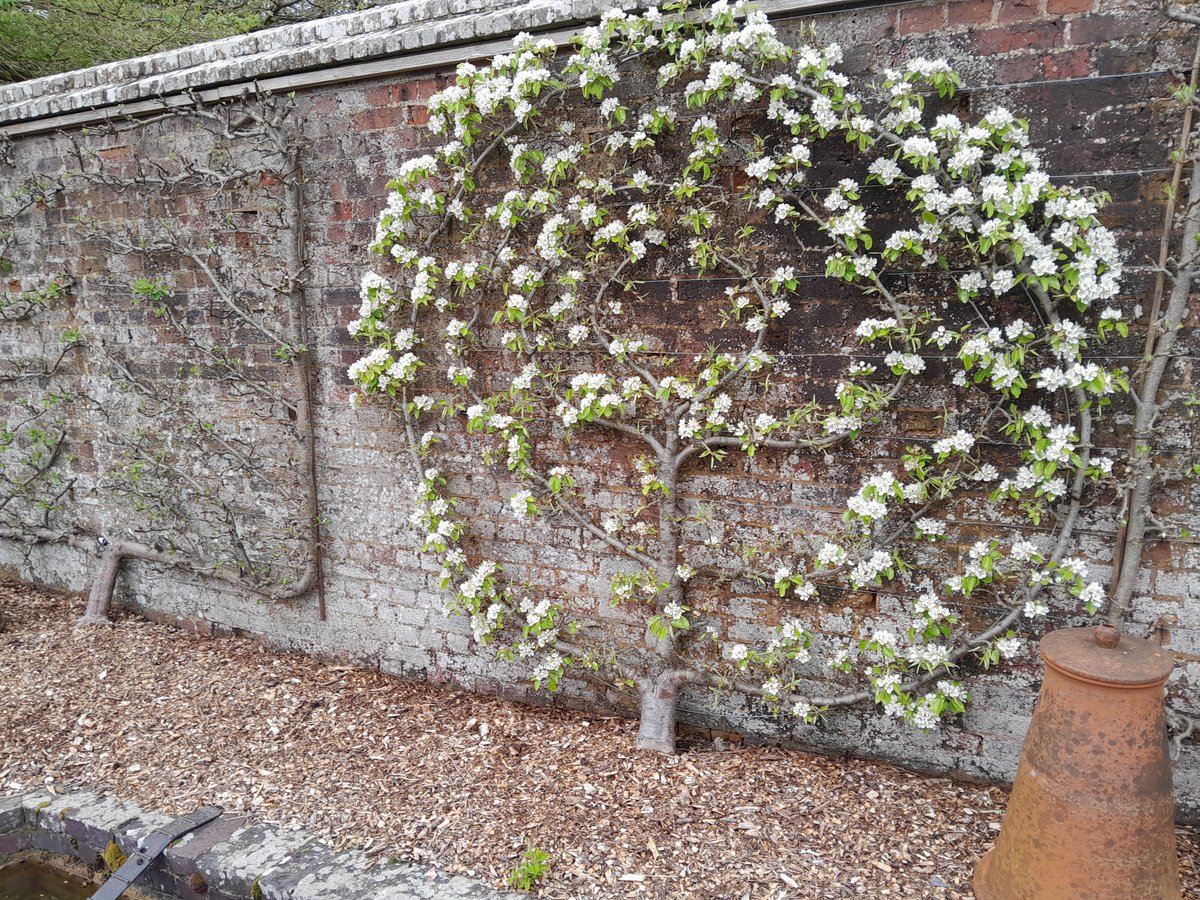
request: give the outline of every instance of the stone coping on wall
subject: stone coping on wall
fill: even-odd
[[[391,5],[223,39],[0,87],[0,122],[11,123],[239,83],[253,82],[267,77],[344,66],[351,63],[412,54],[459,44],[471,45],[523,31],[541,31],[551,27],[595,19],[607,8],[632,9],[634,0],[409,0]]]
[[[517,900],[518,894],[494,891],[485,885],[459,876],[449,877],[422,863],[379,861],[373,865],[360,851],[335,852],[302,831],[278,829],[226,814],[174,842],[136,881],[134,886],[158,896],[215,900],[462,900]],[[60,795],[39,791],[0,799],[0,860],[30,851],[42,851],[79,862],[88,867],[103,866],[103,858],[111,841],[125,856],[140,848],[139,841],[173,819],[164,813],[144,811],[132,804],[85,789]]]
[[[207,102],[257,89],[278,91],[420,69],[449,68],[463,60],[494,55],[517,32],[539,33],[564,44],[583,23],[594,22],[607,9],[633,10],[648,5],[642,0],[406,0],[386,6],[223,39],[0,87],[0,135],[16,136],[103,119],[87,111],[112,110],[127,114],[146,112],[170,98],[195,98]],[[755,5],[775,15],[846,4],[846,0],[766,0]]]

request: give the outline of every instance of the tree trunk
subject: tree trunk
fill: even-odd
[[[1158,399],[1161,386],[1173,357],[1174,346],[1188,312],[1188,304],[1200,257],[1200,154],[1193,154],[1188,197],[1180,246],[1179,259],[1167,308],[1158,322],[1151,322],[1150,326],[1158,335],[1149,356],[1142,380],[1135,390],[1139,399],[1134,420],[1132,453],[1135,481],[1128,495],[1128,517],[1123,536],[1123,546],[1117,550],[1120,566],[1108,612],[1109,621],[1119,623],[1127,619],[1132,611],[1132,600],[1142,564],[1155,470],[1152,461],[1156,419],[1163,408]]]
[[[110,609],[114,586],[119,573],[123,554],[116,548],[111,547],[101,552],[96,572],[90,588],[87,606],[83,616],[75,623],[77,627],[89,625],[111,624],[108,614]]]
[[[641,695],[640,724],[636,742],[637,749],[650,750],[666,754],[674,754],[676,749],[676,707],[680,681],[674,672],[664,672],[643,684]]]

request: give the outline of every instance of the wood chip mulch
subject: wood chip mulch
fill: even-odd
[[[40,788],[96,787],[149,808],[179,815],[209,801],[272,823],[307,829],[339,848],[357,847],[376,857],[409,859],[501,885],[529,842],[552,855],[551,869],[534,893],[544,898],[717,898],[970,897],[971,869],[999,831],[1006,794],[997,788],[918,776],[887,765],[827,758],[765,747],[718,751],[708,745],[670,758],[633,751],[635,723],[542,708],[400,681],[372,671],[264,649],[249,639],[203,637],[124,616],[111,627],[72,629],[84,601],[0,583],[0,795]],[[1200,834],[1180,828],[1180,857],[1186,897],[1200,898]]]

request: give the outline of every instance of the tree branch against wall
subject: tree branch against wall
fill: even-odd
[[[953,106],[959,78],[943,61],[918,59],[863,86],[838,73],[839,48],[786,44],[762,14],[718,3],[699,14],[674,5],[666,15],[609,13],[561,60],[550,42],[523,36],[486,67],[460,66],[456,83],[429,101],[433,152],[407,161],[393,182],[373,247],[390,265],[363,278],[361,311],[350,332],[373,347],[348,372],[364,393],[389,396],[403,411],[418,499],[412,520],[440,566],[448,613],[469,616],[477,640],[529,665],[534,684],[555,688],[568,670],[596,671],[636,687],[642,708],[638,746],[671,751],[677,695],[687,684],[738,691],[809,724],[838,706],[870,702],[924,730],[965,708],[963,674],[1020,654],[1022,634],[1059,607],[1074,615],[1096,614],[1107,593],[1075,546],[1084,509],[1112,492],[1114,459],[1095,446],[1097,418],[1128,385],[1125,371],[1106,362],[1104,345],[1129,334],[1120,299],[1121,250],[1100,219],[1106,196],[1052,184],[1020,118],[1001,107],[968,121]],[[463,494],[462,458],[482,448],[518,521],[577,527],[579,549],[624,560],[604,597],[579,596],[538,581],[536,560],[509,574],[470,529],[485,513]],[[834,467],[841,454],[882,461],[847,492],[839,525],[815,509],[788,531],[724,539],[712,475],[797,477],[801,465]],[[839,284],[857,289],[869,305],[841,332],[795,344],[795,307],[811,313]],[[731,640],[722,603],[759,585],[773,588],[761,645]],[[821,633],[820,616],[850,595],[870,595],[876,614],[860,617],[857,637]],[[698,301],[684,329],[663,322],[663,303],[683,285]],[[803,375],[813,355],[847,359],[843,374],[826,382]],[[588,467],[597,432],[629,470]],[[903,404],[925,408],[940,434],[902,428]],[[843,167],[848,148],[861,161],[859,178],[830,179],[831,163]],[[801,268],[815,256],[823,261],[824,289]]]
[[[1200,479],[1200,462],[1188,455],[1163,452],[1160,429],[1172,409],[1182,405],[1192,410],[1200,405],[1200,395],[1194,390],[1166,389],[1170,372],[1184,362],[1177,343],[1182,333],[1200,260],[1200,179],[1197,175],[1200,147],[1193,133],[1200,72],[1200,46],[1198,42],[1188,83],[1174,91],[1174,99],[1183,105],[1184,111],[1178,147],[1173,153],[1174,171],[1168,194],[1155,283],[1148,314],[1143,355],[1134,375],[1131,395],[1134,403],[1129,452],[1129,471],[1122,491],[1121,522],[1114,554],[1112,603],[1107,618],[1119,625],[1133,616],[1148,543],[1169,537],[1163,524],[1154,515],[1155,494],[1163,485]],[[1172,753],[1177,756],[1182,741],[1192,734],[1200,717],[1200,701],[1194,695],[1189,701],[1169,702],[1167,711],[1172,733]],[[1200,26],[1200,19],[1184,13],[1169,13],[1172,18]]]
[[[0,529],[52,528],[75,481],[63,468],[71,456],[69,425],[72,404],[77,398],[70,376],[70,358],[81,342],[78,330],[69,326],[62,331],[56,346],[42,347],[42,353],[29,354],[31,345],[24,338],[62,305],[71,286],[67,276],[21,272],[17,260],[17,225],[44,208],[62,188],[60,182],[39,177],[22,183],[14,180],[0,199],[0,273],[6,281],[5,290],[0,296],[0,322],[4,327],[6,348],[0,370],[0,388],[6,401],[4,421],[0,421]],[[0,164],[11,165],[7,152],[0,152]]]
[[[151,561],[233,583],[271,601],[288,602],[316,590],[319,615],[324,618],[320,523],[314,463],[314,412],[305,287],[304,217],[298,134],[289,98],[253,97],[216,106],[175,108],[140,119],[118,119],[73,140],[72,189],[101,192],[135,208],[154,211],[123,231],[81,216],[77,222],[85,237],[101,247],[109,265],[88,283],[112,301],[123,293],[132,300],[130,320],[143,323],[146,341],[129,340],[100,328],[89,342],[89,364],[105,376],[89,380],[101,477],[98,490],[126,499],[126,513],[64,531],[11,528],[9,535],[29,542],[66,541],[99,554],[84,622],[105,622],[123,559]],[[198,154],[109,154],[105,149],[153,140],[154,129],[179,123],[193,128]],[[182,271],[191,289],[177,294],[168,282]],[[254,266],[239,262],[247,251],[255,255]],[[234,220],[253,215],[252,228]],[[148,273],[130,279],[124,272]]]

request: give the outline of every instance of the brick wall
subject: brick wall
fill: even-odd
[[[130,562],[123,571],[118,596],[146,613],[210,630],[244,629],[285,648],[347,656],[398,674],[444,680],[540,702],[516,668],[475,651],[463,623],[442,618],[434,568],[418,555],[410,530],[398,424],[379,408],[351,411],[344,369],[360,352],[344,331],[359,306],[357,287],[389,175],[421,145],[426,99],[445,83],[445,72],[431,71],[298,89],[293,120],[302,123],[309,269],[306,286],[319,373],[317,438],[321,511],[326,523],[325,622],[310,598],[273,606],[215,581],[152,565]],[[862,76],[915,55],[946,57],[965,77],[960,104],[977,113],[1001,104],[1025,114],[1051,173],[1113,194],[1105,219],[1129,247],[1128,308],[1148,299],[1153,277],[1144,267],[1157,256],[1170,149],[1178,139],[1181,113],[1165,99],[1176,71],[1189,67],[1196,36],[1148,4],[1079,0],[952,0],[934,4],[901,4],[782,18],[788,28],[812,25],[820,40],[836,40],[847,48],[847,73]],[[160,215],[177,216],[182,237],[202,245],[211,239],[239,296],[255,299],[261,315],[287,323],[286,307],[270,287],[284,267],[277,244],[281,186],[262,179],[220,191],[197,189],[162,198],[76,180],[50,202],[20,215],[12,290],[33,285],[41,273],[65,272],[75,281],[68,298],[25,323],[6,326],[0,347],[7,360],[52,355],[65,322],[80,326],[88,342],[58,377],[82,396],[106,395],[128,419],[103,418],[89,402],[73,404],[71,517],[97,530],[116,533],[139,521],[108,487],[122,458],[108,436],[140,415],[135,399],[116,397],[105,353],[120,348],[155,384],[174,384],[193,354],[144,306],[131,301],[127,284],[140,275],[170,284],[176,305],[206,334],[256,361],[263,380],[288,384],[267,343],[215,314],[220,308],[198,267],[175,253],[149,257],[112,252],[98,236],[146,227]],[[960,723],[925,735],[861,709],[837,712],[822,727],[788,727],[742,699],[686,698],[684,718],[769,739],[896,760],[914,767],[990,779],[1011,778],[1041,676],[1035,661],[1027,660],[970,683],[976,701]],[[1139,587],[1134,631],[1154,631],[1180,661],[1172,687],[1195,709],[1200,673],[1200,542],[1187,534],[1200,534],[1200,488],[1194,482],[1166,486],[1157,507],[1176,539],[1152,543]],[[724,539],[787,521],[822,522],[842,505],[845,486],[874,459],[869,455],[796,469],[795,461],[763,459],[689,481],[688,497],[717,496]],[[472,468],[460,454],[455,485],[486,519],[479,531],[491,557],[564,591],[604,594],[612,563],[578,529],[552,522],[526,529],[503,517],[499,476]],[[108,172],[132,171],[137,159],[213,159],[214,138],[182,117],[120,135],[72,131],[18,136],[0,173],[13,185],[35,174],[58,178],[79,167],[72,145],[95,151]],[[268,464],[261,478],[228,487],[246,515],[256,508],[295,509],[296,473],[284,415],[203,374],[188,384],[190,403],[204,397],[215,420],[253,444]],[[0,564],[22,578],[79,589],[87,583],[90,562],[61,545],[24,550],[0,541]],[[814,339],[838,346],[855,298],[829,286],[815,312],[798,310],[785,324],[788,346],[811,347]],[[1080,542],[1085,555],[1099,563],[1111,559],[1113,509],[1101,506],[1086,513]],[[888,611],[886,600],[867,596],[822,610],[822,627],[842,632]],[[750,592],[729,594],[730,638],[752,640],[764,632],[751,620],[771,602]],[[1176,773],[1180,805],[1194,816],[1200,804],[1200,750],[1188,745]],[[1185,409],[1160,426],[1162,445],[1195,459],[1200,431]],[[1195,391],[1198,311],[1193,311],[1171,379],[1174,390]],[[628,697],[574,681],[555,702],[628,709]],[[689,285],[681,282],[664,293],[664,327],[691,328]],[[616,447],[592,442],[583,446],[599,473],[621,460]],[[256,524],[261,547],[289,540],[279,515]],[[1125,410],[1102,421],[1102,434],[1117,441]],[[830,377],[814,368],[796,377]],[[900,411],[917,420],[929,410]],[[19,392],[0,394],[10,407]]]

